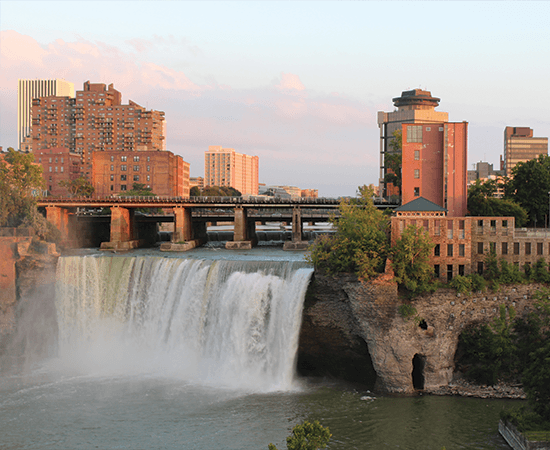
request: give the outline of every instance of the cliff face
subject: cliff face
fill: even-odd
[[[34,242],[30,239],[13,239],[11,243],[4,239],[3,246],[11,250],[5,256],[4,265],[10,269],[2,272],[9,274],[10,282],[9,296],[5,296],[0,304],[0,355],[18,359],[24,352],[26,356],[41,355],[48,349],[53,348],[52,340],[56,334],[55,304],[55,274],[58,255],[53,244]],[[13,365],[13,360],[8,363],[4,361],[5,365]]]
[[[372,369],[376,374],[376,389],[394,393],[411,393],[418,389],[432,390],[447,385],[453,377],[455,354],[461,330],[470,324],[489,321],[498,316],[500,305],[514,308],[519,315],[529,312],[533,306],[532,294],[539,287],[535,285],[513,287],[502,289],[497,293],[484,292],[461,295],[450,289],[440,290],[435,294],[418,298],[410,303],[417,310],[417,315],[405,320],[398,311],[402,301],[398,296],[396,283],[382,279],[363,284],[352,277],[328,277],[316,274],[305,305],[299,348],[298,368],[303,373],[329,374],[368,384],[372,383]]]

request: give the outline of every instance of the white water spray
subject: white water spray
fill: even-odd
[[[55,363],[75,373],[103,376],[146,374],[181,378],[190,382],[258,391],[291,389],[292,385],[304,297],[312,271],[301,263],[291,262],[213,261],[155,257],[88,257],[60,257],[57,273],[56,301],[59,329],[59,358]]]

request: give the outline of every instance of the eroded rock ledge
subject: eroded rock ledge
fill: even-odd
[[[532,295],[540,286],[536,285],[521,285],[503,288],[496,292],[479,292],[461,295],[452,289],[441,289],[434,294],[417,298],[412,303],[418,313],[413,317],[405,320],[398,311],[403,299],[399,298],[396,284],[384,276],[368,283],[361,282],[349,275],[332,277],[315,273],[305,302],[299,348],[298,369],[303,374],[329,375],[371,385],[374,376],[376,380],[376,389],[387,392],[409,394],[419,390],[457,395],[482,396],[488,394],[481,391],[478,395],[453,381],[455,366],[454,359],[460,334],[464,327],[474,323],[487,322],[499,315],[500,306],[513,307],[518,315],[530,312],[534,303]],[[515,390],[510,396],[515,399]]]

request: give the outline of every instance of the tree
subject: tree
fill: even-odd
[[[155,196],[155,195],[152,190],[152,188],[148,187],[144,184],[140,183],[133,183],[132,188],[131,190],[125,192],[123,196]]]
[[[528,218],[527,211],[518,204],[510,199],[501,199],[494,197],[498,187],[497,180],[488,180],[486,181],[476,180],[475,184],[471,185],[468,190],[468,211],[471,216],[498,217],[515,217],[515,225],[519,227],[526,225]]]
[[[34,164],[34,158],[32,154],[28,154],[17,152],[12,148],[8,148],[8,151],[0,161],[0,226],[9,227],[17,227],[26,222],[32,221],[36,211],[36,203],[34,195],[44,189],[45,184],[42,175],[42,167]]]
[[[405,229],[389,253],[396,281],[405,288],[414,296],[434,289],[435,285],[433,277],[433,267],[431,264],[431,256],[434,245],[426,231],[421,227],[414,225],[409,225]]]
[[[383,270],[388,246],[386,232],[388,221],[384,214],[375,207],[372,198],[373,190],[363,185],[358,192],[359,196],[354,199],[342,200],[339,206],[339,216],[330,219],[336,230],[333,235],[324,235],[317,239],[310,248],[310,253],[305,257],[319,270],[331,274],[344,272],[349,273],[356,273],[360,278],[367,279],[371,278]]]
[[[398,188],[399,195],[401,195],[402,175],[402,130],[399,129],[393,132],[393,137],[389,144],[391,151],[385,154],[385,166],[387,170],[384,179],[385,183],[391,183]]]
[[[526,162],[520,162],[512,170],[513,177],[507,186],[505,192],[505,198],[513,200],[525,209],[531,222],[536,223],[544,224],[544,218],[548,215],[549,211],[550,173],[550,157],[547,155],[540,155],[539,157]]]
[[[226,196],[239,197],[243,194],[236,189],[232,187],[228,186],[208,186],[203,189],[202,196]]]
[[[324,449],[327,445],[332,435],[331,434],[328,427],[323,427],[317,420],[312,423],[305,421],[303,424],[299,424],[294,427],[292,431],[292,435],[287,437],[287,450],[313,450]],[[277,450],[276,446],[270,443],[267,448],[270,450]]]
[[[190,190],[190,196],[201,196],[201,193],[199,188],[197,187],[199,186],[193,186]]]
[[[59,185],[66,188],[68,190],[71,197],[74,196],[87,197],[91,196],[94,192],[94,188],[90,182],[83,175],[73,180],[63,180],[59,182]]]

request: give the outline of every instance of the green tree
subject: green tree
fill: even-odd
[[[42,167],[34,164],[34,158],[32,154],[28,154],[17,152],[12,148],[8,148],[7,152],[2,159],[0,157],[0,226],[9,227],[17,227],[25,223],[33,222],[33,218],[36,218],[36,202],[33,194],[43,191],[45,183],[42,174]]]
[[[305,257],[319,270],[331,274],[343,272],[356,273],[360,278],[367,279],[371,278],[383,270],[388,246],[386,233],[388,221],[384,214],[374,206],[372,198],[372,189],[363,186],[359,188],[358,197],[353,199],[343,199],[339,206],[339,216],[331,219],[331,221],[336,229],[335,234],[322,236],[315,241],[310,248],[310,253]]]
[[[59,182],[59,185],[66,188],[69,192],[69,196],[89,197],[93,194],[95,189],[89,181],[82,174],[81,176],[73,180],[63,180]]]
[[[392,247],[389,254],[396,281],[410,292],[413,297],[427,291],[435,290],[434,274],[431,262],[431,256],[434,246],[427,232],[421,227],[414,225],[408,225]]]
[[[317,420],[312,423],[305,421],[302,425],[299,424],[294,427],[291,435],[287,437],[287,450],[312,450],[325,449],[332,435],[331,434],[328,427],[323,427]],[[277,450],[276,446],[270,443],[268,446],[268,450]]]
[[[471,185],[468,189],[468,211],[471,216],[500,217],[515,217],[515,224],[519,227],[524,226],[527,222],[528,218],[527,211],[519,205],[510,199],[500,199],[493,196],[497,193],[498,184],[496,180],[488,180],[486,181],[476,180],[475,184]]]
[[[193,186],[190,190],[190,196],[201,196],[201,192],[198,186]]]
[[[228,186],[208,186],[203,189],[202,194],[204,196],[226,196],[239,197],[243,194],[236,189],[232,187]]]
[[[389,144],[391,150],[386,153],[384,158],[386,170],[384,178],[385,183],[391,183],[398,188],[399,195],[401,195],[402,177],[402,130],[399,129],[393,132],[393,137]]]
[[[550,422],[550,341],[546,340],[547,341],[543,344],[531,354],[531,362],[525,371],[522,380],[527,396],[529,402],[534,411],[538,414],[545,420]]]
[[[132,188],[131,190],[125,192],[123,196],[155,196],[155,195],[152,190],[152,188],[148,187],[144,184],[140,183],[133,183]]]
[[[544,225],[544,218],[548,215],[549,211],[550,173],[550,157],[547,155],[540,155],[539,157],[526,162],[520,162],[512,170],[513,177],[507,186],[505,192],[505,197],[514,201],[524,208],[527,212],[530,222]]]

